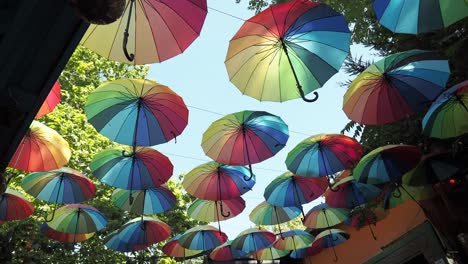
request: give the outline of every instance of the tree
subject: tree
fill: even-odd
[[[115,144],[106,138],[98,134],[94,128],[87,122],[83,109],[88,94],[103,82],[123,78],[144,78],[148,72],[148,66],[130,66],[125,64],[109,61],[84,48],[78,48],[73,55],[59,78],[62,89],[62,101],[52,113],[43,117],[40,121],[57,131],[69,144],[72,152],[72,156],[67,166],[78,170],[91,177],[97,188],[96,197],[86,203],[99,209],[106,217],[108,221],[107,227],[85,242],[76,245],[57,242],[49,239],[40,233],[40,225],[47,213],[51,210],[51,205],[29,196],[35,207],[35,214],[26,220],[4,223],[0,231],[0,262],[5,263],[110,263],[135,263],[143,257],[149,259],[151,255],[161,255],[161,245],[152,246],[149,250],[135,254],[121,254],[104,248],[103,237],[120,226],[127,221],[138,216],[121,211],[110,200],[112,189],[94,178],[88,166],[94,154]],[[193,199],[183,192],[181,184],[171,179],[167,184],[176,195],[178,202],[176,208],[165,214],[156,216],[170,225],[174,234],[181,233],[198,223],[189,219],[186,213],[187,204]],[[9,169],[10,174],[17,174],[10,183],[10,188],[21,189],[20,182],[24,175]],[[173,263],[172,259],[164,259],[164,263]]]

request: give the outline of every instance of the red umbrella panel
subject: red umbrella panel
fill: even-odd
[[[57,106],[61,99],[61,87],[58,81],[56,81],[51,90],[37,113],[35,117],[37,119],[52,112],[56,106]]]
[[[0,222],[10,221],[23,219],[33,214],[34,210],[33,206],[23,195],[18,192],[11,189],[7,189],[4,193],[0,195]]]
[[[45,223],[43,223],[40,228],[41,233],[48,237],[49,238],[60,242],[69,243],[73,243],[85,241],[95,235],[95,233],[81,234],[72,234],[60,232],[55,230],[51,228]]]

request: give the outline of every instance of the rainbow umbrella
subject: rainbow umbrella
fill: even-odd
[[[231,166],[222,164],[215,162],[209,162],[198,166],[185,175],[182,184],[184,188],[187,192],[195,197],[206,200],[219,201],[219,207],[222,216],[227,217],[230,215],[223,210],[223,200],[229,200],[234,199],[251,190],[255,183],[255,178],[251,179],[247,181],[249,170],[242,166]]]
[[[332,207],[339,208],[352,209],[358,206],[364,205],[368,203],[377,197],[381,192],[379,188],[373,185],[357,182],[351,175],[340,180],[334,184],[335,189],[337,186],[338,191],[332,191],[329,189],[326,190],[324,195],[327,204]]]
[[[264,229],[256,228],[250,228],[243,231],[234,239],[232,243],[232,247],[247,253],[255,251],[269,247],[273,244],[277,237],[272,233]]]
[[[290,250],[280,250],[271,246],[266,248],[255,251],[250,253],[254,259],[262,261],[265,260],[272,260],[281,258],[289,254]]]
[[[232,244],[233,240],[228,240],[228,241],[223,244],[223,245],[219,246],[212,251],[209,256],[211,260],[218,261],[229,261],[238,258],[244,257],[248,254],[240,250],[238,250],[232,247]]]
[[[458,84],[443,92],[435,101],[431,106],[424,117],[422,122],[423,130],[423,134],[431,137],[442,138],[442,139],[456,137],[460,136],[468,132],[468,81],[463,82]]]
[[[193,250],[187,249],[181,246],[179,242],[179,237],[180,239],[181,235],[177,235],[173,237],[163,246],[162,250],[165,255],[178,258],[183,258],[184,262],[186,257],[189,257],[197,255],[203,252],[204,251],[198,250]]]
[[[48,223],[49,227],[55,230],[63,233],[74,234],[87,234],[96,232],[102,229],[107,225],[107,221],[103,214],[93,207],[88,205],[80,204],[70,204],[62,207],[56,210],[55,215],[52,220]]]
[[[111,197],[112,200],[115,205],[125,211],[128,211],[132,213],[139,214],[150,215],[162,213],[172,209],[177,203],[177,198],[167,186],[162,185],[160,186],[143,190],[136,190],[132,191],[123,189],[115,189]],[[130,204],[130,197],[135,200]]]
[[[218,229],[221,230],[219,222],[232,218],[240,214],[245,208],[245,201],[240,197],[238,197],[230,200],[216,201],[197,199],[191,204],[188,206],[187,213],[190,218],[204,222],[211,222],[218,221]],[[221,204],[224,206],[222,210],[221,208]],[[225,214],[220,214],[221,210]]]
[[[135,248],[122,240],[119,235],[119,230],[115,230],[109,234],[105,237],[104,236],[103,242],[107,248],[108,248],[115,251],[124,252],[130,252],[137,251]]]
[[[345,242],[350,238],[349,234],[342,230],[338,229],[328,229],[323,231],[316,236],[314,241],[313,244],[317,244],[321,247],[323,248],[327,248],[331,247],[333,248],[334,256],[334,262],[338,261],[338,257],[335,250],[335,246]]]
[[[417,50],[411,50],[390,55],[371,65],[354,80],[344,95],[343,110],[350,119],[364,125],[380,125],[401,120],[409,116],[423,111],[437,96],[444,88],[450,75],[449,62],[437,53],[429,51]]]
[[[172,176],[173,170],[173,166],[169,158],[152,148],[140,147],[131,147],[121,146],[105,150],[95,155],[90,164],[90,168],[94,176],[101,180],[105,184],[115,187],[132,190],[142,190],[157,187],[166,182]]]
[[[372,151],[363,157],[353,171],[353,177],[360,182],[364,183],[373,184],[396,183],[401,183],[403,175],[415,167],[419,163],[422,154],[419,147],[408,145],[388,145],[386,146],[380,147]]]
[[[83,234],[70,234],[57,231],[51,228],[45,223],[43,223],[40,228],[41,233],[45,235],[45,236],[49,238],[60,242],[69,243],[73,243],[85,241],[95,235],[95,233]]]
[[[71,156],[71,152],[68,144],[56,131],[45,125],[37,121],[33,121],[25,134],[8,165],[10,167],[26,171],[47,171],[61,168],[67,164]]]
[[[248,180],[253,177],[252,168],[251,164],[258,163],[267,159],[273,156],[285,146],[289,136],[289,132],[288,127],[280,117],[263,111],[249,111],[247,110],[227,115],[212,123],[204,133],[202,140],[202,147],[207,156],[220,163],[231,165],[249,165],[251,176],[245,180]]]
[[[435,193],[431,185],[419,186],[415,187],[402,184],[398,185],[390,186],[390,190],[386,192],[384,199],[384,208],[387,209],[394,208],[403,203],[409,200],[416,202],[419,206],[419,201],[428,199],[434,196]]]
[[[151,146],[167,142],[171,140],[182,133],[186,126],[188,121],[188,110],[182,98],[166,86],[157,83],[153,81],[141,79],[122,79],[111,81],[103,84],[89,94],[85,105],[84,110],[89,122],[94,126],[99,133],[118,143],[135,146]]]
[[[444,28],[468,16],[468,2],[465,0],[452,0],[448,1],[440,0],[414,0],[410,1],[390,0],[374,0],[373,7],[380,24],[395,33],[416,34],[431,32]]]
[[[281,250],[295,250],[303,248],[306,248],[312,245],[313,240],[314,241],[315,237],[309,233],[303,230],[291,230],[284,232],[283,235],[274,242],[273,247],[274,247]]]
[[[291,252],[290,257],[296,259],[301,259],[306,257],[309,256],[315,255],[321,252],[324,249],[318,244],[312,244],[312,246],[305,248],[295,250]]]
[[[301,214],[301,209],[297,207],[280,207],[272,205],[265,201],[263,201],[253,209],[249,215],[249,220],[258,225],[277,225],[281,236],[282,234],[281,228],[279,223],[284,223],[289,221],[297,217]]]
[[[60,102],[61,98],[61,87],[58,81],[56,81],[53,86],[51,90],[35,116],[35,119],[37,119],[52,112],[59,102]]]
[[[225,63],[231,81],[242,93],[262,101],[285,101],[302,97],[306,101],[315,101],[319,97],[315,91],[315,99],[308,99],[304,96],[323,86],[333,75],[337,73],[349,52],[350,38],[350,31],[344,17],[327,5],[306,0],[296,0],[285,3],[273,5],[246,21],[230,41]],[[297,89],[290,88],[295,84],[297,85]]]
[[[91,25],[81,40],[81,44],[103,56],[111,60],[127,63],[140,65],[161,62],[180,54],[199,36],[207,13],[207,5],[206,0],[128,0],[124,13],[119,19],[109,25]]]
[[[339,134],[321,134],[309,137],[301,142],[289,152],[285,162],[287,166],[288,170],[300,176],[309,177],[318,177],[325,176],[330,179],[334,173],[355,167],[362,155],[362,146],[353,138]]]
[[[32,204],[20,193],[12,189],[7,188],[5,192],[0,195],[0,223],[7,221],[20,220],[28,217],[33,214],[34,208]]]
[[[323,203],[313,207],[306,215],[303,223],[306,227],[316,229],[325,228],[329,228],[333,226],[337,225],[345,221],[349,216],[349,210],[341,208],[334,208],[325,203]]]
[[[227,235],[214,227],[207,225],[203,225],[201,226],[197,226],[190,229],[180,236],[179,241],[180,245],[185,248],[193,250],[202,250],[204,251],[216,248],[227,241],[228,239]]]
[[[302,205],[312,201],[321,196],[325,191],[328,185],[326,178],[309,178],[297,176],[290,172],[287,172],[277,177],[265,188],[264,197],[267,202],[273,205],[281,207],[297,207],[301,209],[303,216]]]

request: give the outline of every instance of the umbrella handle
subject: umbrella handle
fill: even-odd
[[[52,212],[52,215],[50,219],[46,218],[48,217],[46,215],[45,221],[46,223],[51,222],[54,218],[57,204],[55,204],[55,206]]]
[[[313,92],[314,96],[314,97],[310,99],[305,97],[304,90],[303,92],[302,87],[303,86],[299,85],[297,87],[302,99],[304,100],[302,101],[309,102],[314,102],[318,100],[319,96],[318,92],[316,91]]]
[[[250,181],[253,177],[253,173],[252,166],[249,162],[249,168],[250,176],[248,177],[247,178],[245,174],[243,177],[245,181]]]
[[[127,152],[126,150],[122,150],[122,156],[125,157],[133,157],[135,154],[135,152]]]
[[[231,214],[232,213],[228,211],[226,215],[223,209],[223,203],[221,199],[220,202],[220,207],[221,215],[224,217],[229,217]]]
[[[341,188],[339,185],[335,187],[337,188],[335,190],[334,188],[334,184],[331,183],[329,178],[327,177],[328,182],[328,186],[330,190],[330,191],[334,192],[338,192]]]
[[[334,256],[333,261],[336,262],[338,261],[338,257],[334,246],[331,248],[333,248]]]
[[[392,196],[395,198],[399,198],[403,195],[402,194],[400,190],[398,186],[392,193]]]
[[[124,33],[123,44],[123,50],[124,54],[129,61],[133,61],[134,59],[134,54],[129,54],[127,47],[129,34],[128,32],[130,24],[133,6],[134,4],[134,0],[130,0],[129,6],[130,4],[130,6],[128,18],[126,26]]]
[[[177,135],[172,131],[169,132],[174,136],[174,143],[177,144]]]

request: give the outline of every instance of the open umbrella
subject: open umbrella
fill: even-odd
[[[185,248],[193,250],[202,250],[204,251],[216,248],[226,242],[228,239],[227,235],[214,227],[207,225],[200,226],[196,226],[188,230],[180,236],[179,241],[180,245]]]
[[[182,184],[185,190],[190,194],[195,197],[206,200],[219,201],[219,205],[221,216],[228,217],[231,213],[223,211],[223,200],[230,200],[239,197],[243,194],[252,189],[255,183],[255,179],[247,180],[249,172],[248,169],[242,166],[233,166],[225,165],[215,162],[209,162],[198,166],[185,175]]]
[[[182,133],[186,126],[188,121],[188,110],[182,98],[166,86],[157,83],[153,81],[141,79],[122,79],[113,81],[106,82],[90,93],[85,104],[84,110],[89,122],[94,126],[99,133],[118,143],[135,146],[151,146],[167,142],[171,140]]]
[[[350,33],[347,23],[343,16],[325,4],[304,0],[296,0],[285,3],[273,5],[246,21],[230,41],[225,64],[231,81],[242,93],[262,101],[285,101],[301,97],[306,101],[314,101],[319,97],[315,91],[315,99],[308,99],[304,96],[323,86],[340,68],[349,51]],[[297,84],[297,89],[292,88],[293,84]]]
[[[312,244],[312,246],[305,248],[300,249],[292,251],[290,255],[291,258],[297,259],[301,259],[307,257],[305,256],[310,256],[315,255],[321,252],[323,249],[317,242],[316,244]]]
[[[249,165],[251,176],[245,180],[251,179],[253,175],[251,164],[258,163],[273,156],[285,146],[289,136],[289,132],[288,127],[280,117],[263,111],[249,111],[247,110],[227,115],[212,123],[204,133],[201,144],[205,154],[215,161],[225,164],[232,165]]]
[[[265,188],[264,197],[267,202],[273,205],[281,207],[297,207],[301,209],[303,216],[304,214],[302,205],[312,201],[321,196],[325,191],[328,185],[326,178],[309,178],[297,176],[290,172],[287,172],[277,177]]]
[[[442,139],[456,137],[460,136],[468,132],[468,80],[467,80],[452,87],[441,94],[431,106],[424,117],[422,122],[423,130],[423,134],[431,137],[442,138]]]
[[[111,186],[131,190],[142,190],[157,187],[166,182],[172,176],[173,170],[173,166],[169,158],[154,149],[145,147],[139,147],[135,148],[122,146],[105,150],[95,155],[90,164],[90,168],[94,176],[101,180],[104,183]]]
[[[170,189],[164,185],[144,190],[136,190],[132,191],[123,189],[115,189],[113,193],[111,198],[115,205],[123,210],[128,211],[132,213],[139,214],[150,215],[162,213],[172,209],[177,203],[177,199]],[[132,203],[130,203],[130,196],[134,199]],[[129,195],[131,191],[132,195]]]
[[[12,189],[8,188],[5,192],[0,195],[0,222],[18,220],[26,218],[33,214],[34,208],[32,204],[20,193]]]
[[[220,229],[221,231],[220,222],[234,217],[240,214],[245,208],[245,201],[240,197],[229,200],[215,201],[197,199],[188,207],[187,212],[188,216],[193,219],[205,222],[218,222],[218,229]],[[223,209],[221,209],[221,202],[223,206]],[[224,215],[220,213],[223,210]]]
[[[384,208],[387,209],[394,208],[403,203],[409,200],[416,202],[419,206],[419,201],[431,198],[435,195],[435,193],[431,185],[419,186],[416,187],[403,184],[391,186],[389,190],[385,193],[384,202]]]
[[[26,171],[47,171],[61,168],[67,164],[70,158],[71,154],[68,143],[54,130],[47,126],[37,121],[33,121],[20,143],[8,165],[10,167]]]
[[[107,221],[103,214],[93,207],[88,205],[80,204],[70,204],[62,207],[58,209],[55,213],[55,217],[48,224],[49,227],[55,230],[63,233],[74,234],[87,234],[96,232],[102,229],[107,225]]]
[[[333,174],[343,170],[355,167],[362,155],[362,146],[353,138],[339,134],[321,134],[307,138],[301,142],[289,152],[285,162],[287,166],[288,170],[300,176],[309,177],[320,177],[325,176],[330,180]]]
[[[43,223],[40,228],[41,233],[48,237],[49,238],[60,242],[69,243],[73,243],[85,241],[95,235],[95,233],[83,234],[70,234],[57,231],[51,228],[46,224],[48,223]]]
[[[218,261],[229,261],[238,258],[244,257],[248,254],[240,250],[238,250],[232,247],[232,240],[228,240],[228,241],[223,244],[223,245],[219,246],[212,251],[209,256],[211,260]]]
[[[290,250],[280,250],[271,246],[266,248],[255,251],[250,253],[254,259],[261,261],[266,260],[271,260],[278,259],[285,256],[289,254]]]
[[[177,235],[173,237],[163,246],[162,251],[163,251],[165,255],[178,258],[183,258],[185,262],[185,258],[188,257],[194,256],[203,252],[204,251],[198,250],[193,250],[187,249],[183,247],[179,244],[179,239],[182,235]]]
[[[313,242],[315,237],[309,233],[303,230],[290,230],[285,232],[284,232],[282,236],[276,240],[273,244],[273,248],[274,247],[281,250],[295,250],[303,248],[306,248],[312,245],[312,241]]]
[[[360,206],[368,203],[378,196],[382,192],[379,188],[373,185],[357,182],[351,175],[340,180],[334,184],[334,188],[338,188],[338,191],[332,191],[329,189],[326,190],[324,195],[327,205],[338,208],[352,209],[358,206]]]
[[[183,52],[199,35],[203,25],[207,12],[207,5],[206,0],[127,0],[125,11],[121,18],[111,24],[105,25],[91,25],[88,29],[81,41],[84,46],[111,60],[140,65],[164,61]]]
[[[338,229],[328,229],[323,231],[316,236],[314,241],[313,244],[317,244],[323,248],[327,248],[331,247],[333,248],[334,256],[335,263],[338,259],[338,257],[335,250],[335,246],[345,242],[350,238],[349,234],[342,230]]]
[[[37,119],[52,112],[57,105],[60,101],[61,97],[61,87],[58,81],[56,82],[55,82],[51,90],[37,113],[36,112],[35,118]]]
[[[449,62],[437,53],[429,51],[417,50],[410,50],[403,52],[393,54],[382,59],[373,64],[369,67],[357,77],[353,81],[344,96],[343,109],[347,116],[352,120],[364,125],[380,125],[401,120],[409,116],[423,111],[437,96],[442,91],[446,84],[450,75]]]
[[[272,233],[264,229],[256,228],[250,228],[243,231],[234,239],[232,243],[232,247],[247,253],[269,247],[273,244],[277,237]]]
[[[137,249],[133,246],[129,245],[129,243],[124,242],[119,235],[119,230],[117,229],[112,232],[105,237],[104,236],[103,242],[107,248],[115,251],[124,252],[130,252],[137,251]]]
[[[410,1],[388,0],[374,0],[373,6],[379,23],[395,33],[417,34],[430,32],[442,29],[468,16],[468,2],[465,0],[452,0],[448,1],[438,0],[416,0]]]
[[[281,207],[272,205],[265,201],[263,201],[253,209],[249,215],[249,219],[254,223],[258,225],[277,225],[281,236],[282,234],[281,228],[279,223],[284,223],[289,221],[297,217],[301,214],[301,209],[297,207]]]
[[[339,224],[345,221],[349,216],[349,210],[341,208],[334,208],[325,203],[323,203],[313,207],[306,215],[303,223],[306,227],[315,229],[328,228]]]

